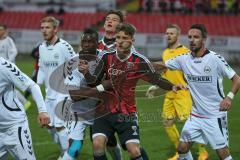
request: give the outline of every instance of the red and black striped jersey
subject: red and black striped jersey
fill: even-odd
[[[103,67],[98,67],[98,71],[96,71],[99,82],[105,74],[106,79],[110,79],[113,85],[113,92],[115,97],[110,97],[107,99],[117,98],[118,100],[113,104],[108,102],[108,104],[112,105],[107,107],[111,109],[111,113],[119,112],[127,114],[129,113],[136,112],[135,97],[135,90],[138,80],[141,79],[152,82],[151,81],[155,78],[160,76],[155,74],[155,71],[147,58],[140,54],[136,52],[131,52],[127,58],[123,60],[118,57],[116,51],[111,51],[113,52],[108,52],[103,55],[101,59],[103,63]]]

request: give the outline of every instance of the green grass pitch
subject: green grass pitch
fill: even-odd
[[[160,118],[163,96],[151,99],[141,98],[137,98],[137,102],[139,117],[139,121],[141,136],[141,143],[147,152],[151,160],[165,160],[171,156],[175,153],[174,146],[170,142],[165,132]],[[40,128],[37,122],[37,110],[34,104],[27,112],[28,117],[32,136],[35,153],[38,160],[56,160],[60,153],[58,146],[52,140],[46,129]],[[233,102],[232,108],[228,116],[228,120],[230,136],[230,150],[232,155],[235,160],[240,159],[240,129],[239,125],[240,119],[240,93],[235,98]],[[87,130],[83,148],[81,152],[78,157],[79,160],[92,160],[92,148],[91,143],[89,137],[88,130]],[[17,63],[18,67],[24,72],[30,76],[31,76],[33,68],[33,59],[24,57],[25,58],[18,58]],[[209,153],[209,160],[216,160],[218,159],[216,154],[210,147],[206,147]],[[225,79],[224,86],[226,91],[228,91],[230,87],[230,81]],[[196,147],[192,147],[192,152],[195,160],[197,156],[197,152]],[[179,130],[181,129],[183,123],[177,122]],[[127,154],[128,153],[124,152],[124,160],[127,159]],[[142,86],[140,90],[147,87]]]

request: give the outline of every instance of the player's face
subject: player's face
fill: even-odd
[[[116,26],[120,23],[120,19],[118,15],[114,14],[110,14],[106,17],[104,25],[105,32],[115,32],[116,28]]]
[[[45,22],[41,23],[41,31],[43,35],[44,40],[48,41],[50,42],[54,37],[57,33],[57,27],[54,27],[52,22]]]
[[[5,27],[0,27],[0,38],[3,38],[4,37],[6,33],[6,29],[3,28]]]
[[[87,54],[94,54],[94,55],[96,54],[96,50],[98,46],[98,42],[97,40],[93,35],[89,34],[84,34],[86,35],[83,35],[81,42],[82,53]]]
[[[123,31],[121,31],[117,33],[116,34],[117,50],[119,52],[123,52],[128,51],[130,50],[132,45],[134,41],[133,37],[132,37],[129,35],[125,34],[125,32]]]
[[[177,29],[175,28],[167,28],[166,31],[166,33],[165,33],[168,45],[169,46],[171,46],[175,44],[178,40],[179,33]]]
[[[205,38],[203,38],[200,30],[196,29],[190,29],[188,33],[189,46],[191,51],[195,53],[197,53],[203,46],[204,48],[204,44]]]

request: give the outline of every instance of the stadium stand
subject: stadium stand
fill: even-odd
[[[236,24],[240,24],[240,18],[236,16],[223,16],[217,15],[205,16],[177,15],[164,15],[156,13],[149,14],[145,13],[128,13],[127,16],[127,21],[134,24],[140,33],[163,33],[166,25],[170,23],[177,23],[181,27],[184,34],[187,33],[188,27],[193,23],[204,23],[206,26],[210,35],[236,36],[240,36],[240,26]],[[7,25],[11,28],[20,29],[39,29],[39,22],[43,16],[47,15],[43,12],[34,12],[10,11],[0,13],[0,22]],[[53,14],[60,19],[62,23],[62,30],[82,30],[85,28],[98,23],[103,19],[105,12],[99,12],[97,13],[66,13],[61,15]]]

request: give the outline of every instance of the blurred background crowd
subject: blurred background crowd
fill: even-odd
[[[102,33],[103,18],[107,11],[117,9],[123,11],[126,17],[126,21],[133,24],[137,29],[136,39],[135,44],[136,48],[141,50],[147,57],[159,57],[161,53],[167,44],[164,35],[165,29],[168,24],[173,23],[178,24],[182,31],[181,42],[187,46],[187,32],[190,26],[194,23],[201,23],[205,25],[208,31],[208,36],[207,47],[221,53],[229,60],[234,62],[238,62],[240,58],[240,50],[239,46],[240,42],[240,23],[239,12],[240,0],[86,0],[0,0],[0,22],[8,26],[10,35],[15,40],[19,53],[30,53],[33,47],[37,44],[42,41],[42,37],[40,33],[40,20],[47,15],[52,15],[58,18],[61,22],[61,36],[75,47],[79,46],[81,32],[86,28],[91,27],[95,28]]]

